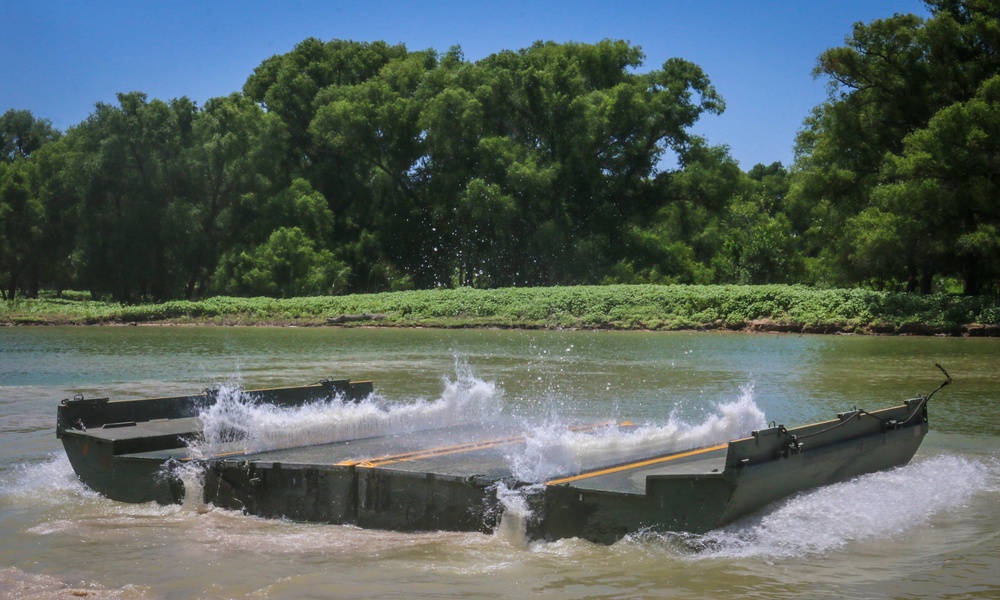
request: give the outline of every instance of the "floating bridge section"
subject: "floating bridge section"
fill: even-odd
[[[199,410],[215,400],[210,392],[190,397],[109,402],[105,399],[64,401],[58,413],[57,432],[78,475],[87,485],[111,498],[131,502],[180,502],[186,494],[176,467],[193,463],[204,469],[204,501],[259,516],[403,531],[491,531],[503,513],[499,487],[522,493],[531,511],[526,526],[529,538],[579,537],[606,544],[643,529],[703,532],[725,524],[792,493],[906,463],[914,455],[927,431],[927,398],[921,396],[894,407],[870,412],[856,409],[825,422],[789,429],[779,426],[753,432],[752,436],[708,447],[678,450],[645,447],[595,456],[542,483],[520,481],[510,467],[527,450],[524,432],[512,426],[467,425],[249,453],[239,449],[206,457],[191,455],[187,442],[200,434]],[[337,393],[350,401],[371,393],[371,382],[332,381],[299,388],[254,391],[262,401],[290,407]],[[633,427],[630,423],[607,422],[570,428],[580,434]]]

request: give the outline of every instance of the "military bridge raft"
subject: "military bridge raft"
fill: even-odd
[[[127,400],[79,397],[62,401],[57,410],[57,431],[75,472],[87,486],[115,501],[178,503],[188,494],[201,493],[203,502],[257,516],[401,531],[492,531],[504,516],[521,520],[528,539],[580,538],[610,544],[627,535],[647,530],[701,533],[718,528],[791,494],[908,463],[928,431],[928,399],[952,380],[948,377],[933,393],[877,410],[851,409],[828,421],[791,428],[772,423],[752,430],[732,431],[764,417],[752,402],[734,410],[743,418],[718,417],[714,427],[656,427],[623,421],[531,426],[475,401],[475,389],[431,402],[391,403],[378,396],[371,381],[327,380],[308,386],[255,390],[220,388],[189,396]]]

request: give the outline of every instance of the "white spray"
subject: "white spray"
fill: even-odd
[[[622,428],[614,421],[602,427],[570,429],[556,418],[529,428],[524,450],[508,456],[514,476],[521,481],[539,483],[551,478],[575,474],[585,465],[590,468],[618,464],[639,458],[653,456],[721,443],[749,435],[751,430],[763,428],[766,424],[765,416],[753,400],[753,383],[748,383],[741,387],[741,395],[737,400],[717,405],[715,414],[709,415],[703,422],[694,424],[688,423],[673,415],[664,426],[652,424]]]
[[[502,482],[497,485],[497,498],[504,512],[494,535],[517,547],[528,547],[526,527],[535,516],[531,511],[529,497],[544,490],[544,481],[557,477],[579,473],[584,465],[588,468],[599,468],[643,458],[717,444],[748,435],[754,429],[763,428],[766,424],[765,416],[753,399],[753,386],[752,382],[742,385],[739,399],[716,405],[716,411],[700,423],[690,424],[673,415],[665,425],[652,424],[624,427],[613,421],[594,427],[569,427],[555,414],[540,425],[529,426],[525,446],[506,456],[513,476],[520,481],[533,484],[511,489]]]
[[[419,400],[403,403],[389,403],[376,394],[357,402],[345,402],[340,396],[295,407],[281,407],[259,403],[254,397],[235,386],[220,387],[217,402],[202,412],[203,436],[191,442],[192,455],[199,458],[208,457],[225,452],[257,452],[273,449],[305,446],[396,434],[473,422],[483,422],[501,410],[500,396],[494,384],[477,378],[467,369],[459,369],[454,381],[445,377],[443,394],[436,400]]]
[[[755,557],[782,558],[817,556],[841,550],[849,544],[911,535],[943,513],[967,504],[977,494],[994,489],[1000,475],[1000,467],[996,461],[992,463],[956,456],[942,455],[887,471],[864,475],[850,481],[802,492],[775,504],[770,509],[704,535],[647,533],[634,536],[635,540],[645,542],[658,540],[677,541],[690,559],[739,558]]]

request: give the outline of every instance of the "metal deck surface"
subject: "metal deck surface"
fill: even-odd
[[[174,468],[180,462],[202,467],[200,491],[204,502],[257,516],[399,531],[492,531],[507,512],[510,492],[531,516],[523,522],[528,539],[580,538],[610,544],[631,533],[648,529],[699,533],[714,529],[793,493],[907,463],[928,431],[927,397],[912,398],[900,405],[871,412],[858,409],[838,414],[836,419],[788,429],[776,423],[747,437],[696,449],[682,437],[652,435],[632,423],[611,421],[573,426],[557,432],[507,420],[374,436],[369,432],[380,424],[360,423],[353,432],[371,437],[344,440],[346,428],[331,424],[330,429],[285,427],[243,440],[187,447],[202,434],[197,409],[213,398],[208,395],[116,402],[85,398],[63,401],[57,410],[57,429],[74,469],[89,486],[113,499],[129,502],[179,503],[190,490],[190,470]],[[282,406],[300,406],[331,386],[255,391]],[[345,383],[358,399],[370,393],[371,385]],[[247,447],[264,443],[282,445],[273,449]],[[230,433],[239,438],[241,427],[235,424]],[[409,423],[384,423],[398,430]],[[333,441],[315,443],[320,434]]]
[[[115,440],[136,439],[167,435],[193,435],[199,432],[202,427],[201,420],[197,417],[161,419],[136,423],[134,422],[116,423],[108,424],[98,428],[88,428],[86,433],[94,437],[111,441]]]
[[[515,458],[525,452],[526,441],[521,429],[508,426],[465,425],[323,444],[252,452],[242,451],[220,452],[201,460],[240,460],[268,469],[276,464],[323,470],[349,468],[411,474],[415,476],[476,480],[485,484],[514,477],[511,466]],[[721,472],[725,464],[726,444],[710,448],[659,453],[651,456],[638,450],[599,457],[546,481],[550,486],[570,482],[576,488],[639,495],[646,494],[646,477],[653,475],[707,474]],[[168,458],[184,461],[192,460],[187,448],[128,454],[128,457],[161,461]],[[158,429],[167,427],[156,422],[122,429]],[[572,428],[580,432],[600,429],[608,425],[603,423]]]

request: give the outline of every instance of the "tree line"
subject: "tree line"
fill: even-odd
[[[122,302],[230,295],[283,297],[463,286],[480,288],[607,283],[792,283],[930,292],[996,293],[1000,284],[1000,54],[1000,13],[990,1],[933,0],[928,20],[905,14],[856,26],[844,45],[821,54],[815,74],[829,81],[830,97],[805,118],[790,169],[778,163],[742,170],[724,147],[690,133],[699,117],[724,111],[724,101],[700,67],[677,57],[646,71],[642,49],[622,41],[545,43],[468,62],[456,46],[443,53],[381,43],[308,39],[257,66],[240,92],[199,105],[186,98],[163,101],[138,92],[118,94],[116,104],[98,103],[87,120],[62,132],[26,110],[11,110],[0,117],[0,283],[4,298],[75,288]]]

